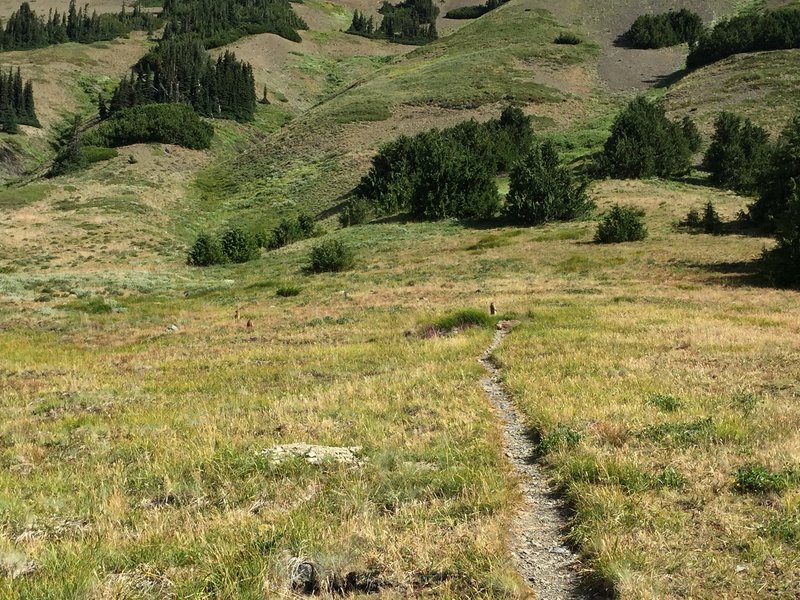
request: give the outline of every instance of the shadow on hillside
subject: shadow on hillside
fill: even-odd
[[[695,227],[680,223],[675,226],[676,231],[692,235],[738,236],[745,237],[771,239],[773,235],[760,228],[755,227],[748,223],[736,220],[721,223],[715,231],[711,232],[703,230],[702,227]]]
[[[764,265],[761,259],[746,261],[723,261],[711,263],[702,263],[688,262],[682,263],[687,267],[696,269],[712,275],[709,282],[734,287],[776,288],[763,273]]]
[[[660,75],[647,81],[646,83],[651,84],[653,88],[660,89],[669,88],[669,87],[678,83],[691,72],[688,68],[685,68],[666,75]]]
[[[477,230],[486,230],[510,227],[519,227],[519,224],[505,216],[501,216],[490,219],[480,220],[458,220],[458,224],[465,228]],[[378,217],[368,222],[371,224],[399,224],[422,223],[430,223],[431,221],[413,216],[410,212]]]
[[[344,209],[351,194],[349,192],[341,195],[335,199],[336,204],[318,213],[314,218],[315,220],[320,221],[324,220],[337,215]]]

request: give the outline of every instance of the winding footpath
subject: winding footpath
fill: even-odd
[[[535,448],[527,433],[523,421],[512,400],[503,387],[499,370],[492,357],[493,353],[517,323],[503,320],[499,324],[492,343],[479,360],[489,374],[481,383],[486,394],[492,403],[503,424],[506,454],[517,473],[524,502],[512,523],[509,539],[512,556],[516,569],[532,589],[535,596],[543,600],[558,600],[593,599],[598,597],[582,589],[577,556],[563,544],[562,533],[565,527],[567,516],[561,502],[553,496],[539,467],[533,460]]]

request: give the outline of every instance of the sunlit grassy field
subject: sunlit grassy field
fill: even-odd
[[[688,210],[712,198],[723,216],[730,219],[747,200],[703,187],[678,184],[610,181],[592,188],[601,209],[613,200],[645,206],[650,237],[643,243],[603,246],[592,243],[594,221],[527,229],[391,222],[335,232],[359,250],[358,266],[349,274],[309,276],[303,273],[311,241],[293,245],[246,266],[196,270],[185,268],[127,274],[126,284],[95,284],[88,274],[49,280],[49,298],[36,302],[36,287],[4,294],[0,340],[2,469],[0,473],[0,597],[259,598],[288,594],[288,557],[312,558],[329,574],[363,573],[380,579],[384,596],[521,597],[526,594],[504,555],[505,530],[518,496],[503,456],[498,426],[478,383],[483,373],[476,359],[492,337],[488,328],[429,338],[418,332],[453,309],[497,306],[523,321],[498,353],[508,384],[536,435],[553,481],[576,510],[569,538],[582,553],[587,571],[626,598],[794,597],[800,578],[798,549],[798,390],[797,293],[757,287],[748,265],[770,241],[760,237],[690,235],[673,227]],[[293,442],[361,448],[357,464],[274,462],[263,450]],[[761,491],[735,485],[738,468],[761,464],[783,484]],[[282,298],[277,289],[293,287],[300,293]],[[25,269],[10,275],[24,284]],[[81,283],[81,298],[68,290]]]

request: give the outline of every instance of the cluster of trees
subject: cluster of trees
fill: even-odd
[[[258,258],[261,249],[274,250],[301,240],[317,236],[322,233],[313,218],[304,212],[295,217],[283,219],[271,232],[261,231],[253,232],[235,227],[227,230],[218,238],[206,233],[201,233],[190,249],[187,258],[188,264],[195,266],[207,266],[228,263],[241,263]]]
[[[260,247],[272,250],[280,248],[298,241],[316,236],[320,233],[319,229],[311,216],[301,212],[297,217],[284,219],[268,234],[262,233],[256,235],[257,242]]]
[[[405,0],[399,4],[393,5],[388,2],[384,1],[378,11],[382,16],[380,24],[376,26],[373,17],[368,17],[359,11],[355,11],[352,23],[347,33],[409,44],[424,44],[437,39],[436,19],[439,13],[439,8],[434,5],[432,0]]]
[[[500,117],[481,124],[471,120],[447,129],[424,132],[412,137],[403,136],[385,145],[373,159],[371,169],[362,179],[355,191],[355,197],[368,201],[374,214],[391,214],[402,211],[408,211],[417,218],[428,219],[456,218],[469,219],[489,218],[499,209],[499,196],[494,177],[500,172],[506,171],[532,148],[534,137],[529,119],[517,107],[507,107]]]
[[[168,21],[163,36],[167,39],[189,35],[197,35],[208,49],[228,44],[246,35],[262,33],[274,33],[292,41],[300,42],[299,29],[307,29],[306,23],[295,13],[287,0],[165,0],[162,15]]]
[[[703,21],[700,16],[686,9],[654,15],[642,15],[637,18],[623,37],[627,45],[634,48],[647,49],[653,49],[674,46],[685,42],[693,47],[704,31]]]
[[[124,9],[118,14],[89,14],[88,7],[77,8],[75,0],[71,0],[67,12],[61,13],[57,10],[51,10],[47,18],[38,15],[26,1],[11,15],[4,28],[0,29],[0,51],[5,51],[36,48],[70,41],[84,43],[89,43],[102,40],[109,40],[126,35],[133,29],[138,29],[151,31],[158,23],[158,19],[149,13],[142,11],[138,3],[134,5],[132,12],[128,13]]]
[[[800,47],[800,11],[796,8],[786,8],[773,11],[747,13],[719,23],[703,34],[692,48],[687,59],[687,67],[694,68],[706,65],[738,53],[796,48]]]
[[[257,100],[253,70],[250,64],[237,60],[234,54],[226,52],[214,62],[197,37],[184,36],[162,41],[133,67],[130,77],[122,79],[107,107],[102,97],[99,104],[101,116],[138,105],[154,103],[187,103],[203,116],[247,121],[252,119],[256,109]]]
[[[679,122],[671,121],[666,115],[664,107],[659,103],[650,102],[645,97],[637,97],[616,118],[612,127],[611,135],[605,144],[600,160],[599,168],[602,173],[613,177],[624,178],[671,177],[687,173],[691,167],[691,157],[701,148],[702,140],[694,122],[688,117]]]
[[[259,257],[260,253],[255,236],[251,233],[239,227],[231,227],[224,232],[219,237],[206,233],[202,233],[196,238],[187,255],[187,263],[192,266],[209,266],[230,263],[242,264]]]
[[[32,83],[27,80],[24,84],[19,67],[15,70],[11,69],[6,72],[0,71],[0,126],[6,133],[17,133],[19,124],[29,125],[39,127],[40,125],[36,115]]]
[[[445,14],[445,18],[452,19],[475,19],[500,6],[509,1],[507,0],[487,0],[485,4],[481,5],[471,5],[453,9],[449,11]]]

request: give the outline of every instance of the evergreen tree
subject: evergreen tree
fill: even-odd
[[[711,179],[714,183],[741,193],[751,193],[757,191],[760,179],[769,161],[770,145],[767,131],[755,125],[749,120],[724,111],[716,119],[713,138],[704,158],[704,166],[711,174]]]
[[[786,126],[772,152],[768,165],[764,170],[759,199],[749,207],[749,217],[755,223],[773,230],[779,230],[780,224],[784,222],[787,211],[791,203],[796,201],[800,184],[800,114]]]
[[[669,120],[662,105],[651,102],[642,96],[631,102],[617,117],[612,127],[612,132],[604,147],[600,162],[601,169],[608,175],[619,178],[668,177],[684,174],[689,170],[691,157],[696,143],[690,131],[687,135],[687,122],[676,123]]]
[[[569,168],[562,164],[555,147],[551,142],[534,145],[528,153],[512,170],[510,176],[510,187],[506,202],[506,213],[515,221],[530,225],[554,221],[569,221],[584,215],[594,206],[586,193],[586,183],[578,180]]]
[[[8,133],[17,133],[19,124],[39,127],[39,122],[36,116],[32,84],[30,81],[24,82],[19,68],[15,70],[10,68],[7,72],[0,70],[0,115],[2,130]]]

